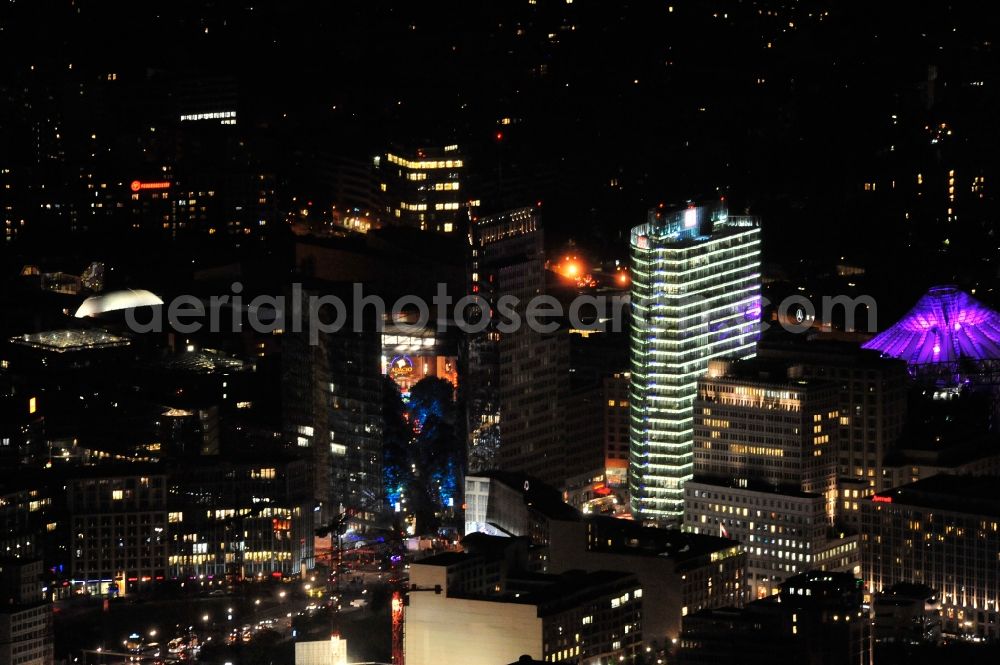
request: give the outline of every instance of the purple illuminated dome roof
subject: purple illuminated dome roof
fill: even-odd
[[[1000,314],[990,309],[967,294],[950,285],[931,288],[901,320],[866,343],[863,348],[879,350],[886,355],[906,360],[909,365],[953,362],[963,357],[977,360],[1000,359]]]

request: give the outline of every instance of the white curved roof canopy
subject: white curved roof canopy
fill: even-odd
[[[141,289],[137,290],[128,289],[90,297],[83,302],[75,313],[75,318],[83,318],[108,312],[146,306],[163,305],[163,301],[150,291]]]

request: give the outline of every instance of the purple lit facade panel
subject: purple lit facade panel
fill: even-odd
[[[990,309],[967,294],[953,287],[932,287],[901,320],[865,344],[864,348],[878,350],[886,355],[904,359],[909,365],[953,362],[963,357],[977,360],[1000,359],[1000,314]]]

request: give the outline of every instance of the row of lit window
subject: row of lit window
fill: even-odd
[[[386,156],[389,162],[411,169],[462,168],[463,166],[463,160],[410,160],[390,153]]]
[[[776,457],[784,457],[784,451],[779,448],[754,446],[748,446],[740,444],[730,444],[728,448],[731,453],[743,455],[756,455]]]

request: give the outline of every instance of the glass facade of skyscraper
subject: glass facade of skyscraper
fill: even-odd
[[[755,217],[730,216],[722,206],[697,206],[670,213],[652,210],[647,223],[634,228],[631,233],[632,285],[631,299],[630,474],[631,507],[635,518],[659,522],[678,522],[683,514],[683,484],[693,476],[693,403],[697,390],[697,381],[713,358],[725,357],[742,358],[753,356],[760,331],[761,302],[760,251],[760,226]]]

